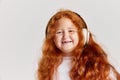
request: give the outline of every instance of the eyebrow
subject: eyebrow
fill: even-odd
[[[73,27],[67,27],[67,29],[77,29],[75,26]],[[58,27],[59,28],[55,28],[57,29],[55,30],[62,29]]]
[[[77,28],[66,28],[69,30],[77,30]],[[57,28],[56,31],[58,30],[62,30],[64,29]]]

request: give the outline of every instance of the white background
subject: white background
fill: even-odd
[[[36,74],[38,59],[40,58],[41,52],[41,47],[43,42],[45,29],[47,23],[50,17],[57,11],[62,8],[66,9],[70,9],[80,14],[85,20],[89,27],[91,32],[95,35],[96,38],[99,42],[106,50],[108,53],[109,59],[116,69],[120,72],[120,59],[119,61],[120,55],[120,46],[119,48],[120,42],[120,27],[120,1],[118,0],[0,0],[0,80],[36,80]]]

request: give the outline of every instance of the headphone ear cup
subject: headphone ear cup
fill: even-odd
[[[87,29],[82,29],[83,34],[84,38],[84,44],[88,43],[89,39],[89,33]]]

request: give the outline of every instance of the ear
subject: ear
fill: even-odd
[[[89,31],[85,28],[82,29],[82,30],[84,38],[84,44],[88,43],[89,41]]]

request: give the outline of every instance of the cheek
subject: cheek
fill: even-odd
[[[55,37],[54,40],[55,45],[60,45],[61,43],[61,37]]]
[[[75,42],[79,42],[79,36],[80,35],[76,34],[72,36],[74,37],[73,38]]]

